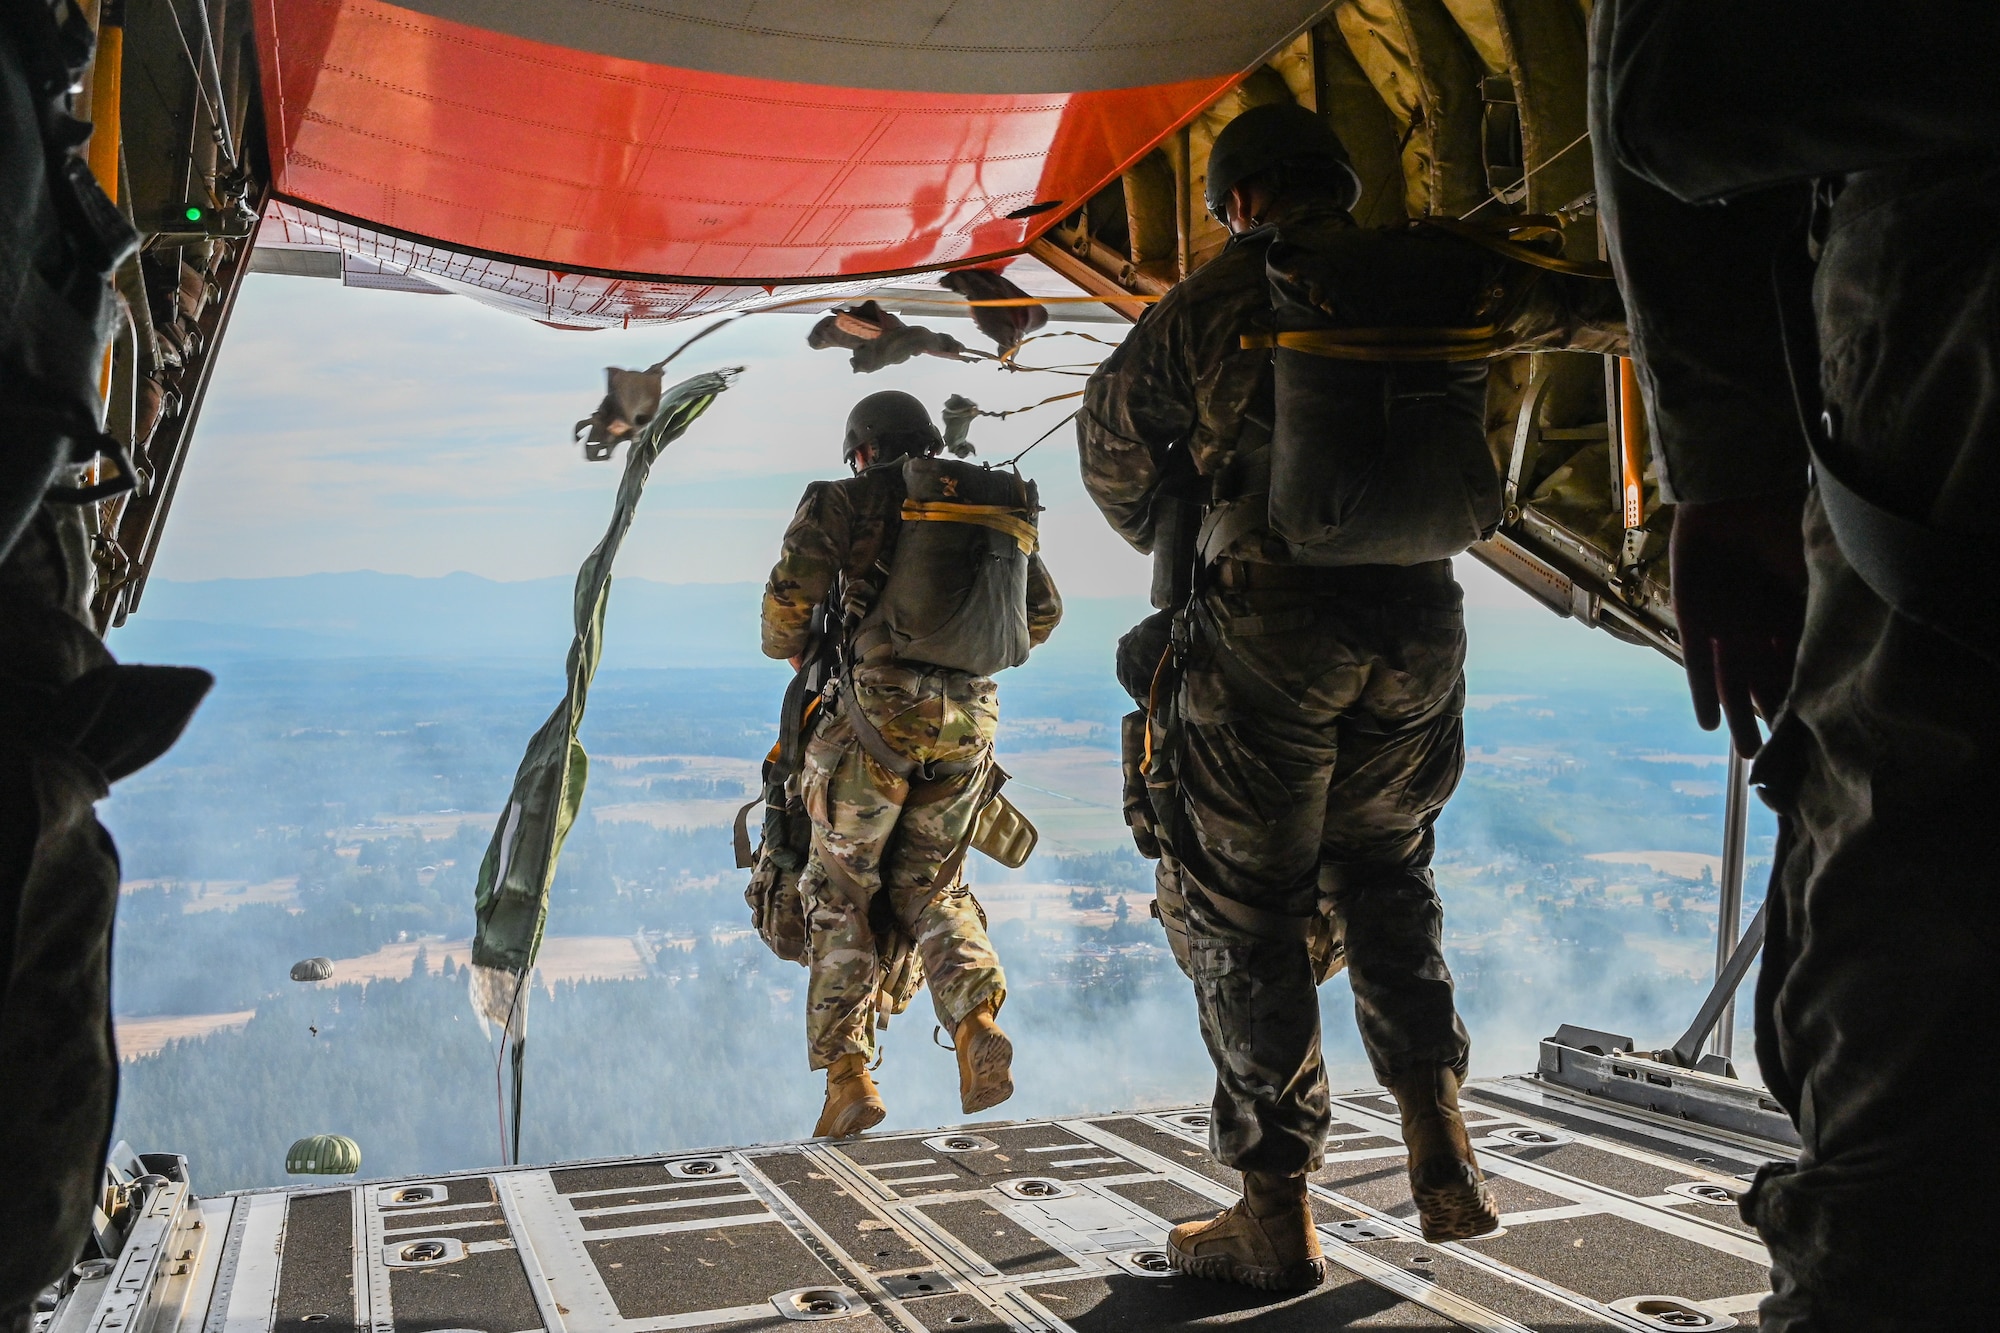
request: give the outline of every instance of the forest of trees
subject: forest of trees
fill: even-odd
[[[469,1006],[464,976],[418,965],[407,978],[356,985],[287,988],[263,1000],[248,1027],[180,1043],[125,1065],[119,1133],[189,1155],[204,1190],[280,1183],[286,1145],[309,1132],[345,1132],[363,1144],[365,1175],[411,1174],[477,1166],[499,1160],[497,1049]],[[754,938],[719,944],[699,935],[692,951],[662,954],[662,974],[641,980],[562,983],[531,993],[523,1154],[532,1160],[557,1160],[795,1138],[810,1132],[822,1089],[805,1068],[802,1011],[803,969],[772,957]],[[1008,922],[995,933],[1009,970],[1008,1024],[1023,1053],[1016,1101],[1040,1114],[1186,1099],[1205,1071],[1186,987],[1152,952],[1090,956],[1063,931],[1033,931]],[[879,1073],[897,1126],[958,1121],[953,1057],[932,1043],[933,1017],[921,996],[883,1037],[888,1059]]]
[[[357,985],[295,986],[285,976],[296,958],[364,956],[395,940],[461,940],[471,932],[471,890],[492,817],[452,821],[452,811],[496,809],[527,737],[553,701],[547,673],[361,660],[236,669],[175,753],[122,787],[105,809],[135,888],[122,899],[114,969],[120,1016],[257,1011],[249,1022],[126,1063],[117,1131],[141,1149],[187,1152],[202,1190],[282,1183],[284,1146],[308,1132],[349,1133],[362,1142],[366,1176],[472,1167],[498,1161],[498,1070],[456,968]],[[1705,987],[1699,968],[1714,931],[1713,883],[1590,855],[1631,849],[1718,850],[1717,743],[1692,729],[1679,696],[1476,680],[1467,775],[1439,830],[1438,879],[1447,903],[1448,952],[1483,1073],[1531,1066],[1535,1040],[1565,1020],[1670,1039]],[[561,935],[692,935],[691,951],[667,950],[645,979],[554,984],[532,1000],[523,1153],[543,1161],[795,1137],[809,1131],[821,1089],[804,1067],[800,971],[737,933],[747,923],[726,832],[597,819],[587,802],[556,878],[550,930]],[[1022,1055],[1010,1116],[1204,1100],[1211,1079],[1186,986],[1143,908],[1152,868],[1111,837],[1099,851],[1052,845],[1016,876],[982,864],[980,876],[1053,885],[1051,903],[1116,913],[1107,927],[1006,919],[993,932],[1011,976],[1006,1020]],[[598,755],[719,756],[744,766],[770,744],[770,674],[690,670],[611,673],[598,685],[584,741]],[[934,1044],[925,999],[889,1031],[881,1078],[895,1128],[957,1122],[953,1058]],[[1079,678],[1011,692],[1011,717],[1095,720],[1116,706],[1100,680]],[[1339,978],[1323,992],[1329,1067],[1338,1082],[1369,1081]],[[189,912],[203,881],[295,881],[283,900]],[[728,797],[727,781],[667,764],[648,783],[653,800]],[[1022,727],[1035,745],[1110,746],[1109,728]],[[1753,824],[1753,854],[1768,854],[1768,823]]]

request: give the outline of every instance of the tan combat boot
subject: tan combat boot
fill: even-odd
[[[813,1133],[814,1137],[846,1138],[862,1132],[880,1123],[886,1117],[886,1108],[869,1074],[865,1055],[852,1053],[841,1057],[827,1069],[827,1088],[824,1106]]]
[[[1308,1201],[1305,1177],[1246,1172],[1244,1176],[1245,1197],[1210,1221],[1184,1223],[1171,1229],[1168,1240],[1169,1259],[1174,1269],[1208,1280],[1232,1282],[1272,1291],[1294,1291],[1315,1288],[1325,1280],[1325,1265]]]
[[[1427,1065],[1412,1069],[1389,1085],[1400,1110],[1412,1193],[1418,1209],[1425,1240],[1436,1243],[1482,1236],[1499,1229],[1499,1211],[1478,1167],[1458,1106],[1458,1078],[1449,1067]]]
[[[998,1001],[988,998],[963,1018],[955,1029],[953,1043],[956,1050],[961,1084],[961,1102],[963,1113],[972,1114],[1002,1103],[1012,1095],[1014,1087],[1011,1077],[1012,1043],[994,1020]]]

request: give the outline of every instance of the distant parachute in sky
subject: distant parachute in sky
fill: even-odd
[[[290,970],[290,979],[296,982],[312,982],[326,980],[332,976],[334,968],[332,960],[326,957],[314,957],[301,960],[295,963]]]
[[[349,1175],[360,1171],[362,1157],[360,1145],[352,1138],[340,1135],[320,1134],[300,1139],[291,1146],[286,1155],[286,1171],[290,1174]]]

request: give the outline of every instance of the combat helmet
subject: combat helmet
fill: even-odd
[[[1293,103],[1272,103],[1250,108],[1230,122],[1215,138],[1207,166],[1205,201],[1210,213],[1220,219],[1225,198],[1233,187],[1270,168],[1289,164],[1324,166],[1346,181],[1338,196],[1342,207],[1351,209],[1359,200],[1362,186],[1345,146],[1325,117]]]
[[[872,447],[876,464],[907,456],[935,454],[943,447],[943,440],[928,411],[918,399],[906,392],[890,390],[872,394],[858,401],[847,418],[843,446],[843,457],[850,465],[863,446]]]

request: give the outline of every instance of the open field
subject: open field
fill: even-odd
[[[453,810],[406,814],[384,814],[369,824],[343,830],[341,836],[344,841],[402,835],[407,830],[414,829],[424,840],[433,841],[452,837],[467,825],[480,829],[492,829],[499,819],[499,811],[461,811]]]
[[[1024,882],[975,883],[973,890],[991,923],[1028,919],[1043,925],[1100,928],[1114,924],[1117,899],[1116,893],[1106,893],[1106,908],[1085,911],[1074,909],[1069,905],[1070,886],[1045,883]],[[1133,919],[1146,917],[1150,895],[1127,890],[1128,912]]]
[[[647,976],[648,968],[632,938],[621,936],[547,936],[536,963],[536,983],[545,987],[559,982],[638,979]],[[257,1013],[255,1008],[216,1013],[121,1016],[114,1020],[119,1058],[129,1060],[156,1053],[175,1039],[204,1037],[217,1031],[246,1026]],[[469,961],[471,940],[431,940],[391,944],[365,956],[334,960],[334,974],[323,986],[409,978],[419,949],[425,950],[428,973],[440,975],[448,957],[461,967]]]
[[[1012,777],[1004,791],[1011,801],[1033,821],[1042,835],[1039,850],[1044,853],[1109,851],[1128,842],[1130,837],[1122,816],[1122,778],[1116,749],[1080,746],[1013,752],[1004,751],[1006,735],[1003,725],[1000,764]]]
[[[131,880],[121,883],[120,892],[126,894],[171,887],[184,895],[181,908],[182,913],[200,913],[256,904],[280,904],[295,901],[299,876],[294,875],[261,882],[238,880]]]
[[[723,831],[732,825],[737,812],[750,797],[746,796],[728,799],[698,799],[628,802],[594,805],[591,809],[597,819],[608,823],[636,822],[660,829],[716,829],[719,837],[728,837]]]
[[[1715,948],[1713,939],[1650,935],[1636,932],[1627,932],[1622,936],[1626,946],[1651,959],[1663,974],[1680,977],[1705,978],[1713,973],[1715,966]]]
[[[120,1060],[131,1060],[156,1053],[173,1040],[201,1038],[218,1031],[241,1028],[250,1022],[257,1012],[253,1009],[228,1013],[185,1015],[161,1015],[115,1020],[115,1037]]]
[[[1690,880],[1701,880],[1705,869],[1711,882],[1718,881],[1723,868],[1720,855],[1696,852],[1657,850],[1637,850],[1596,853],[1587,855],[1588,860],[1616,864],[1645,866],[1659,873]]]
[[[646,976],[646,967],[632,938],[620,936],[550,936],[545,938],[535,968],[543,985],[563,981],[634,979]],[[417,941],[387,945],[366,956],[334,960],[334,974],[324,986],[410,976],[419,949],[426,952],[429,973],[440,973],[448,956],[460,967],[470,961],[470,939]]]

